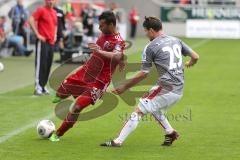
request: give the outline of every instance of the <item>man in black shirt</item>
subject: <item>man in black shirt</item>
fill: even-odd
[[[90,5],[89,5],[84,9],[83,10],[81,14],[83,25],[84,30],[85,34],[88,38],[89,39],[93,39],[94,35],[94,19],[96,15],[94,8]]]
[[[64,43],[65,33],[64,35],[65,30],[66,30],[64,13],[62,9],[56,5],[54,8],[57,13],[58,21],[57,37],[56,45],[58,45],[60,54],[60,62],[64,61],[63,60],[64,53],[63,51],[64,47]]]

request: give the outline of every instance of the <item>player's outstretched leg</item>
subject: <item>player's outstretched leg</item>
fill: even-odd
[[[152,115],[153,115],[160,125],[165,131],[165,134],[166,132],[164,143],[163,141],[162,146],[171,146],[174,141],[178,139],[179,135],[176,131],[176,130],[173,129],[165,115],[160,111],[157,112],[152,113]]]
[[[119,134],[119,135],[116,139],[108,141],[104,143],[100,144],[100,146],[109,147],[120,147],[125,140],[131,132],[133,132],[136,128],[139,122],[144,115],[138,108],[134,111],[136,112],[133,112],[128,120],[124,125],[122,129]]]
[[[72,109],[71,112],[69,112],[59,128],[57,130],[55,133],[53,133],[49,139],[51,141],[56,142],[54,141],[58,141],[60,140],[59,138],[65,134],[63,133],[66,133],[69,129],[73,127],[73,126],[77,121],[77,120],[82,109],[76,104],[75,104]]]
[[[79,96],[76,103],[70,108],[71,112],[69,112],[59,128],[58,128],[56,132],[52,134],[52,136],[48,139],[51,141],[59,141],[59,138],[65,134],[70,128],[72,128],[77,121],[80,113],[82,110],[92,103],[92,101],[91,97],[87,96]]]

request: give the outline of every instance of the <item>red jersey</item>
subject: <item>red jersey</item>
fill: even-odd
[[[131,11],[129,15],[129,20],[131,24],[136,25],[137,25],[137,24],[139,20],[139,15],[136,9],[135,9],[131,10]]]
[[[56,44],[55,43],[56,36],[57,24],[58,24],[57,17],[57,13],[54,9],[50,9],[45,6],[43,7],[41,7],[34,12],[32,16],[34,17],[35,21],[37,21],[38,30],[39,34],[46,38],[47,42],[52,45]]]
[[[83,82],[89,84],[93,84],[94,87],[101,88],[106,87],[111,82],[112,76],[118,64],[118,63],[114,62],[110,59],[104,57],[97,53],[92,53],[90,59],[86,62],[82,68],[78,70],[74,76],[75,78],[76,76]],[[123,54],[123,51],[125,47],[125,43],[121,36],[120,37],[120,33],[119,33],[115,35],[103,35],[98,39],[96,43],[102,50],[110,52],[116,50],[120,52],[119,54]]]

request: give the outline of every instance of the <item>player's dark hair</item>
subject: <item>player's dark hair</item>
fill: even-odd
[[[102,13],[99,17],[99,22],[101,20],[105,20],[108,25],[112,23],[115,27],[116,25],[116,17],[114,13],[110,11],[106,11]]]
[[[143,27],[147,29],[148,30],[152,29],[151,28],[155,31],[157,32],[161,30],[162,30],[162,24],[161,20],[155,17],[145,17],[145,19],[143,23]]]

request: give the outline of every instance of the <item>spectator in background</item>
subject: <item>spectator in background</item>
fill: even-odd
[[[117,20],[117,23],[122,23],[122,15],[120,11],[119,12],[119,7],[117,3],[113,2],[109,4],[109,8],[111,12],[112,11],[115,15]]]
[[[84,32],[87,38],[86,40],[86,44],[90,42],[93,42],[94,36],[94,25],[95,11],[92,5],[93,4],[88,4],[86,8],[83,9],[81,14],[83,26]]]
[[[24,27],[25,24],[28,18],[27,10],[24,8],[23,4],[23,0],[17,0],[17,5],[12,8],[11,9],[8,14],[9,18],[12,19],[12,28],[15,35],[18,35],[23,37],[24,41],[24,46],[27,47],[27,33]]]
[[[134,39],[136,36],[137,29],[137,25],[139,20],[139,15],[138,11],[136,7],[133,7],[130,12],[129,17],[130,26],[131,30],[130,38]]]
[[[16,55],[26,56],[30,56],[33,51],[34,50],[27,50],[27,49],[23,44],[23,40],[22,36],[17,35],[13,34],[10,33],[10,29],[7,28],[5,24],[6,24],[6,18],[3,16],[1,16],[0,19],[0,46],[4,48],[9,48],[13,47],[15,50]]]
[[[190,4],[192,2],[189,0],[180,0],[180,3],[183,4]]]
[[[66,27],[64,13],[60,6],[58,6],[59,1],[57,0],[54,9],[57,13],[58,20],[57,35],[56,45],[59,50],[60,55],[60,59],[59,62],[62,63],[63,61],[64,51],[63,53],[64,47],[64,43]]]
[[[172,3],[176,4],[180,3],[180,0],[172,0]]]
[[[74,40],[77,45],[75,46],[80,47],[81,45],[84,33],[83,29],[83,25],[81,21],[81,19],[79,16],[78,19],[77,17],[73,27],[73,32]]]
[[[0,42],[2,45],[5,41],[6,37],[5,30],[6,32],[5,18],[6,17],[2,16],[0,18]]]
[[[36,48],[35,69],[36,73],[35,82],[35,90],[34,94],[38,96],[47,95],[49,95],[49,92],[46,87],[51,69],[53,59],[54,47],[56,41],[57,35],[57,22],[58,24],[57,14],[55,10],[53,9],[55,5],[56,1],[57,0],[45,0],[45,6],[38,8],[32,15],[29,20],[29,23],[38,40],[37,41]]]
[[[65,2],[63,6],[64,15],[72,14],[73,12],[73,8],[70,0],[67,0],[66,4]]]

